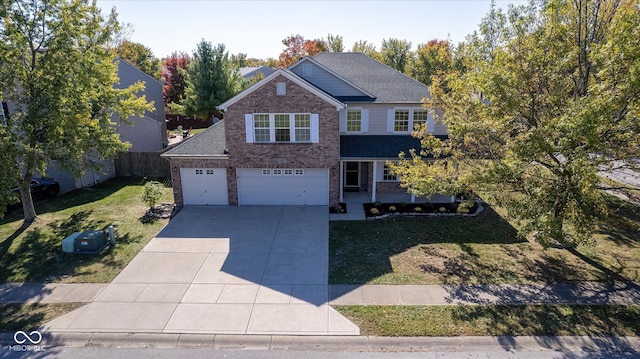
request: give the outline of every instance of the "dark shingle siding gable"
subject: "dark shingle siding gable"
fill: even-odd
[[[418,103],[422,101],[422,98],[429,96],[429,91],[427,86],[361,53],[320,53],[312,57],[314,60],[355,85],[376,96],[375,103]]]

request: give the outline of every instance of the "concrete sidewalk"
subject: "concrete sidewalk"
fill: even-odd
[[[328,285],[329,305],[506,305],[542,304],[635,305],[640,304],[640,285],[632,283],[628,284],[607,284],[588,282],[569,284],[533,284],[511,285],[337,285]],[[93,301],[108,287],[107,283],[68,284],[50,283],[46,284],[32,283],[9,283],[0,285],[0,303],[48,303],[71,302],[88,303]]]

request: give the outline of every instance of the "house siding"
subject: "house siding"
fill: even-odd
[[[145,143],[138,146],[135,145],[129,150],[135,152],[147,152],[158,151],[165,147],[168,143],[166,136],[167,131],[162,90],[163,85],[159,81],[143,72],[125,61],[119,59],[118,64],[118,71],[119,81],[118,88],[126,88],[140,81],[144,82],[145,88],[141,94],[145,95],[147,101],[153,103],[154,111],[146,111],[143,118],[133,117],[128,120],[134,122],[133,126],[123,124],[119,125],[118,132],[123,136],[127,136],[126,140],[132,143],[129,139],[134,135],[135,142],[139,141]],[[155,120],[157,125],[150,127],[148,123],[144,123],[149,120]]]
[[[348,103],[348,107],[355,107],[369,110],[368,125],[368,131],[359,133],[361,135],[387,135],[391,133],[387,131],[387,112],[389,109],[402,108],[422,108],[422,104],[417,103],[409,104],[404,104],[396,103],[386,104],[354,103]],[[448,133],[445,125],[438,121],[434,121],[434,135],[447,135]],[[434,119],[430,110],[427,117],[431,120]],[[345,135],[350,134],[343,130],[341,134]],[[400,135],[405,135],[408,133],[397,133]],[[341,111],[346,111],[346,109]]]

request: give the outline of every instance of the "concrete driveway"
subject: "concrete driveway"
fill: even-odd
[[[47,324],[44,329],[52,331],[198,333],[235,334],[351,335],[359,335],[359,328],[328,306],[328,212],[325,206],[281,206],[205,207],[184,207],[170,222],[96,298],[92,303]]]

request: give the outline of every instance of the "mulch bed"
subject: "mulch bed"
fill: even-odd
[[[458,210],[459,202],[453,203],[363,203],[366,218],[372,218],[397,214],[415,215],[430,214],[439,214],[443,215],[448,214],[463,214],[472,215],[476,213],[480,207],[477,202],[469,209],[468,213],[459,213]]]

